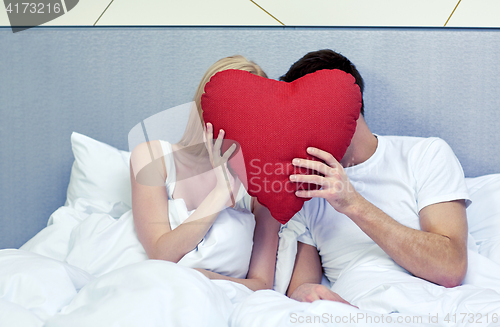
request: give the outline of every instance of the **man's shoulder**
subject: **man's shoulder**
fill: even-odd
[[[385,151],[396,151],[400,153],[409,153],[414,152],[421,153],[426,151],[431,145],[438,146],[444,146],[448,144],[445,141],[438,137],[427,137],[405,136],[376,136],[385,143]]]
[[[439,168],[441,172],[460,172],[462,168],[453,150],[446,141],[438,137],[428,137],[388,136],[386,144],[386,158],[390,158],[393,162],[404,163],[404,167],[408,168],[412,172],[412,176],[430,176]]]
[[[377,138],[386,140],[385,141],[385,142],[397,144],[404,144],[413,145],[421,143],[429,143],[433,142],[437,140],[442,140],[438,137],[429,137],[409,136],[387,135],[377,135]]]

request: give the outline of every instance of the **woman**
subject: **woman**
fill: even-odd
[[[186,130],[180,142],[176,144],[160,141],[153,141],[136,146],[131,157],[132,202],[134,221],[137,234],[149,257],[174,262],[197,269],[210,279],[226,279],[242,284],[253,290],[272,289],[273,285],[278,237],[279,223],[273,219],[269,211],[255,199],[248,196],[237,179],[228,170],[227,161],[236,148],[233,144],[222,156],[221,147],[225,131],[220,130],[215,144],[213,144],[213,126],[208,122],[204,126],[200,101],[205,85],[215,73],[228,69],[241,69],[263,77],[267,77],[260,67],[241,56],[233,56],[220,60],[210,67],[202,79],[195,96],[196,105],[191,112]]]

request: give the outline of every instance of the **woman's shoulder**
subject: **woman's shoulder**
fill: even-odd
[[[148,158],[152,155],[155,157],[161,157],[164,153],[163,154],[165,145],[166,146],[170,146],[170,144],[165,141],[156,140],[152,141],[146,142],[141,143],[134,148],[130,156],[139,157],[139,158],[144,157],[144,156]]]
[[[134,161],[144,164],[140,166],[146,165],[152,161],[158,158],[162,158],[164,154],[162,145],[160,140],[153,140],[155,141],[144,142],[136,146],[131,153],[131,157],[132,163],[136,166]]]
[[[130,158],[131,168],[137,179],[139,174],[143,175],[144,174],[148,176],[158,176],[158,172],[161,177],[157,183],[164,183],[167,176],[164,161],[164,150],[162,145],[162,141],[154,140],[155,141],[144,142],[136,146],[133,150]]]

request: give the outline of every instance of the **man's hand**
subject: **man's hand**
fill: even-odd
[[[206,275],[204,276],[210,279],[216,279],[214,278],[215,273],[212,272],[205,269],[199,268],[193,268],[193,269],[198,271],[204,275]]]
[[[317,300],[328,300],[332,301],[339,302],[351,305],[350,303],[346,301],[337,294],[325,286],[320,284],[304,283],[295,289],[289,298],[302,302],[313,302]]]
[[[398,264],[416,276],[446,287],[454,287],[460,285],[467,271],[467,226],[465,200],[446,201],[429,205],[420,210],[419,215],[421,230],[410,228],[400,223],[361,196],[353,187],[343,168],[331,154],[316,148],[307,148],[308,153],[324,161],[324,163],[305,159],[294,159],[292,163],[296,166],[314,170],[323,175],[291,175],[290,180],[294,182],[302,182],[315,184],[321,186],[321,190],[299,191],[295,192],[298,197],[322,197],[337,211],[347,216],[368,236],[376,243]]]
[[[315,184],[322,187],[319,190],[297,191],[295,196],[304,198],[315,197],[320,197],[326,200],[339,212],[344,213],[350,207],[354,206],[358,200],[362,198],[360,194],[356,192],[340,163],[329,153],[313,147],[308,147],[307,151],[310,155],[314,156],[324,161],[324,162],[296,158],[291,162],[295,166],[300,167],[315,171],[325,176],[315,175],[289,175],[292,182]]]

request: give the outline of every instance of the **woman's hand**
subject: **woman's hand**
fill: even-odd
[[[217,178],[217,186],[220,187],[227,188],[230,193],[233,199],[232,192],[235,182],[235,177],[231,173],[228,168],[228,160],[234,152],[236,148],[236,144],[232,144],[226,152],[221,156],[221,148],[223,139],[225,134],[224,130],[220,130],[217,138],[214,145],[213,138],[213,125],[207,122],[206,127],[205,135],[207,140],[207,149],[209,154],[209,158]]]

